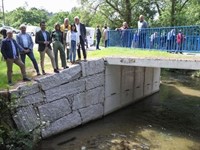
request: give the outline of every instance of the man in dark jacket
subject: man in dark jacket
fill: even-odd
[[[84,24],[80,23],[79,17],[77,15],[74,19],[74,20],[76,27],[78,33],[80,38],[80,45],[78,47],[77,51],[78,55],[78,59],[81,60],[80,46],[81,46],[84,58],[84,61],[86,61],[87,57],[85,46],[86,36],[86,28]]]
[[[1,52],[6,62],[7,66],[7,72],[8,84],[11,85],[12,85],[12,69],[13,63],[14,63],[20,67],[21,73],[23,77],[23,81],[30,81],[30,80],[26,75],[25,66],[21,60],[19,56],[19,51],[24,51],[24,49],[20,46],[17,43],[13,38],[13,32],[12,30],[8,30],[7,33],[7,37],[2,41]]]
[[[101,37],[101,32],[99,28],[99,26],[98,24],[96,31],[96,50],[100,50],[99,45]]]
[[[46,31],[46,25],[44,21],[43,20],[40,24],[41,30],[36,33],[35,42],[35,43],[39,44],[38,49],[38,50],[40,54],[40,57],[42,72],[44,76],[46,74],[44,68],[44,62],[45,54],[46,52],[49,57],[50,57],[51,63],[55,73],[59,73],[59,72],[56,68],[54,56],[52,50],[51,45],[50,45],[52,41],[51,40],[50,33]]]

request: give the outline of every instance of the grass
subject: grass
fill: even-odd
[[[4,90],[9,88],[10,89],[14,88],[16,85],[16,83],[18,83],[22,81],[22,78],[20,69],[17,65],[13,64],[13,71],[12,80],[15,85],[14,87],[10,87],[7,83],[7,69],[6,62],[1,60],[0,63],[0,69],[1,67],[0,74],[0,90]],[[32,64],[31,60],[27,57],[26,58],[26,68],[27,76],[31,78],[35,78],[36,76],[36,72]],[[45,68],[46,72],[51,73],[53,72],[53,69],[52,69],[50,60],[48,56],[46,56],[45,59]],[[39,68],[40,68],[39,53],[36,49],[34,52],[34,54],[36,59],[38,63]],[[1,54],[0,53],[0,58],[2,58]]]
[[[88,59],[101,58],[110,56],[117,57],[130,57],[149,58],[159,58],[186,59],[199,59],[200,57],[194,56],[190,56],[173,54],[166,52],[162,51],[150,50],[144,50],[134,49],[124,48],[113,47],[109,48],[105,48],[101,50],[95,51],[88,51]],[[0,61],[0,69],[1,67],[0,74],[0,90],[5,90],[3,89],[12,88],[7,85],[7,69],[6,64],[4,61]],[[28,57],[26,59],[26,70],[28,77],[35,78],[36,74],[35,70],[33,67],[32,63]],[[13,67],[13,74],[12,78],[14,83],[18,83],[18,82],[22,81],[22,79],[19,67],[14,64]],[[53,71],[50,61],[49,57],[47,56],[46,55],[45,62],[45,71],[48,73],[52,73]],[[39,58],[39,52],[36,50],[34,50],[34,53],[39,66],[40,69]],[[61,64],[59,61],[59,65]],[[1,59],[1,54],[0,57]]]
[[[110,47],[112,48],[101,49],[103,50],[90,52],[88,54],[88,58],[100,58],[109,56],[118,57],[131,57],[148,58],[164,58],[181,59],[199,59],[200,57],[194,56],[184,55],[169,53],[165,51],[152,50],[148,50],[134,49],[126,48]]]

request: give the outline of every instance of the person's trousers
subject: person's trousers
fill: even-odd
[[[24,63],[20,60],[22,59],[17,58],[15,59],[6,59],[7,69],[7,74],[8,82],[12,82],[12,74],[13,70],[12,72],[13,64],[14,63],[20,67],[21,73],[23,78],[26,78],[26,74],[25,67]]]
[[[53,41],[53,48],[55,60],[56,68],[58,68],[58,51],[60,51],[60,56],[62,67],[66,67],[66,57],[63,44],[59,41],[55,41],[54,43]]]
[[[70,56],[69,54],[70,58],[70,62],[75,62],[76,56],[76,41],[71,41]]]
[[[99,49],[100,38],[96,38],[96,49]]]
[[[181,43],[177,43],[177,48],[176,52],[182,52],[182,50],[183,44]]]
[[[69,51],[71,51],[67,48],[67,44],[65,40],[63,45],[64,47],[64,52],[66,49],[67,59],[69,59]]]
[[[53,69],[56,69],[55,61],[53,53],[51,49],[47,47],[43,50],[45,51],[40,51],[40,62],[42,70],[44,70],[44,64],[45,54],[46,52],[49,57],[50,58]]]
[[[83,56],[85,60],[87,57],[86,55],[85,42],[80,35],[79,39],[80,37],[80,46],[79,44],[77,51],[79,60],[80,58],[81,60],[81,56],[80,47],[82,48]]]
[[[140,33],[139,36],[139,42],[138,40],[139,45],[138,43],[139,48],[146,48],[146,33]]]
[[[107,46],[108,40],[105,40],[104,43],[106,49]]]
[[[28,52],[30,53],[20,54],[21,58],[21,59],[25,66],[25,63],[26,55],[29,57],[32,62],[37,73],[39,73],[39,68],[36,60],[32,51]]]

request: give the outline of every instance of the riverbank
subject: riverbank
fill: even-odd
[[[69,149],[78,150],[82,149],[93,150],[120,150],[124,149],[149,150],[147,149],[156,150],[164,150],[168,149],[179,150],[200,150],[200,103],[199,96],[200,98],[199,89],[200,91],[199,80],[181,74],[167,73],[162,73],[162,80],[160,92],[149,97],[139,102],[114,113],[102,119],[85,125],[48,139],[41,142],[40,146],[40,150],[62,150]]]

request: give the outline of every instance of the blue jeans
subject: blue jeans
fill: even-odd
[[[28,56],[32,62],[37,73],[39,73],[39,68],[36,60],[32,51],[28,52],[30,53],[22,54],[20,54],[22,62],[25,64],[26,55],[28,55]]]
[[[76,41],[73,41],[72,39],[71,43],[71,47],[69,55],[70,59],[71,62],[75,62],[76,56]]]

